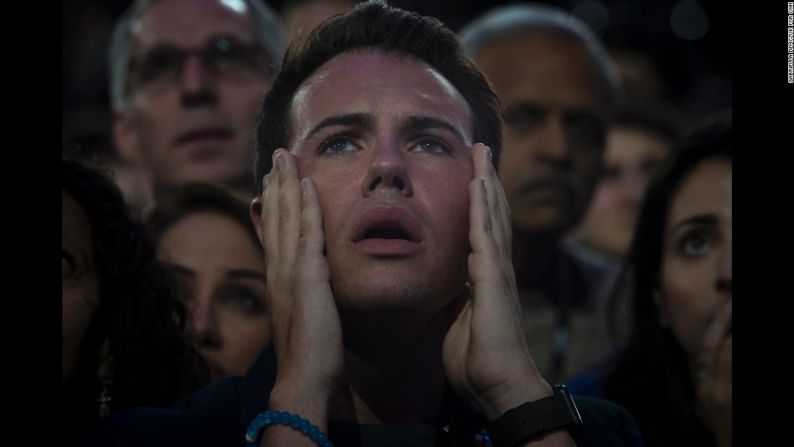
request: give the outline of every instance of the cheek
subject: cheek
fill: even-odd
[[[224,323],[224,327],[221,329],[224,355],[220,357],[229,371],[234,374],[244,375],[257,359],[262,350],[270,340],[270,325],[268,315],[254,318],[228,318]]]
[[[532,176],[535,170],[533,164],[532,158],[529,153],[527,142],[513,139],[504,143],[498,170],[500,180],[508,197],[512,195],[520,182],[527,177]]]
[[[451,246],[451,249],[456,251],[467,250],[468,244],[469,213],[470,201],[468,188],[473,176],[473,168],[469,165],[459,166],[451,176],[449,172],[442,174],[429,171],[418,173],[413,178],[415,188],[419,184],[427,185],[423,188],[426,195],[426,208],[432,218],[438,236],[443,244]]]
[[[311,178],[315,187],[322,215],[326,246],[332,245],[328,242],[336,241],[336,232],[342,230],[341,225],[344,221],[345,217],[350,215],[354,201],[360,200],[361,194],[360,175],[359,171],[348,166],[323,166],[322,169],[315,163],[304,158],[297,158],[297,167],[300,178]]]
[[[699,348],[705,330],[719,303],[712,292],[713,286],[707,278],[708,274],[703,263],[695,264],[685,263],[678,260],[667,260],[663,267],[662,293],[668,315],[669,323],[677,339],[689,353],[696,353]]]
[[[166,159],[170,157],[172,152],[168,148],[174,132],[177,127],[176,120],[178,113],[172,108],[165,107],[158,105],[151,104],[147,106],[139,108],[135,115],[134,128],[137,133],[139,147],[142,152],[146,153],[150,157],[156,157],[162,159]]]
[[[239,125],[249,126],[254,127],[257,120],[257,113],[269,84],[259,81],[240,84],[225,85],[223,93],[225,112],[239,121]]]
[[[235,314],[228,312],[223,320],[221,332],[223,338],[224,346],[232,352],[258,352],[263,345],[269,340],[270,326],[268,314],[264,314],[253,317],[248,317]]]
[[[617,193],[615,186],[609,183],[603,183],[598,186],[593,196],[592,201],[590,206],[593,212],[601,214],[612,210],[615,208]]]
[[[175,90],[163,92],[157,94],[147,93],[139,93],[134,100],[133,105],[137,120],[142,128],[164,128],[170,125],[176,121],[180,115],[179,110],[179,96]]]
[[[98,298],[96,287],[91,286],[73,287],[65,285],[62,294],[62,329],[63,363],[64,375],[68,375],[75,370],[80,349],[94,313]]]
[[[92,314],[89,308],[85,303],[85,299],[73,293],[64,292],[62,299],[62,312],[64,345],[74,346],[79,346],[90,322]]]

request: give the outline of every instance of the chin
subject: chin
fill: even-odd
[[[192,175],[196,177],[195,181],[207,181],[228,182],[240,175],[240,169],[234,169],[227,164],[216,163],[211,165],[197,166]]]
[[[339,287],[334,287],[337,303],[342,307],[351,310],[387,310],[394,311],[400,309],[408,310],[421,308],[421,304],[427,300],[423,299],[428,293],[426,285],[404,280],[395,276],[387,277],[370,276],[369,278],[361,278],[357,280],[341,282]]]
[[[433,315],[441,309],[453,298],[449,292],[442,290],[437,287],[445,281],[438,281],[438,276],[426,275],[419,277],[393,272],[389,274],[367,274],[345,281],[334,281],[334,293],[341,312],[386,312],[392,315],[404,314],[413,315]]]

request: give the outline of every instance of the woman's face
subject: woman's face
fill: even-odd
[[[637,215],[647,183],[654,169],[670,149],[670,144],[660,136],[648,130],[626,126],[617,126],[609,131],[604,159],[605,165],[602,177],[595,191],[587,213],[575,233],[575,237],[594,248],[617,258],[624,257],[629,248]]]
[[[99,304],[99,282],[96,270],[93,246],[91,235],[91,223],[85,210],[73,197],[64,190],[62,204],[62,364],[62,379],[64,383],[72,377],[77,367],[81,347],[91,320]]]
[[[159,258],[169,264],[179,281],[181,293],[190,312],[190,334],[197,348],[209,367],[212,380],[227,376],[245,374],[270,338],[270,330],[265,298],[266,291],[264,258],[259,245],[239,222],[218,213],[201,211],[182,218],[164,232],[159,241]]]
[[[672,200],[664,237],[664,249],[660,300],[661,308],[677,339],[692,357],[697,354],[706,329],[712,322],[715,316],[732,298],[732,162],[725,159],[711,158],[703,161],[686,177]]]

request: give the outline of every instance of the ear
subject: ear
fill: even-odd
[[[262,196],[258,196],[252,200],[249,209],[250,213],[250,217],[256,231],[260,244],[264,247],[264,238],[262,226]]]
[[[143,162],[143,156],[140,150],[139,143],[138,130],[131,112],[115,109],[113,113],[113,136],[116,147],[122,159],[138,164]]]

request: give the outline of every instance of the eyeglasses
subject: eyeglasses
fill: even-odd
[[[155,47],[146,52],[132,57],[130,65],[130,83],[139,87],[144,86],[164,85],[177,80],[181,74],[185,61],[191,56],[197,56],[205,68],[217,75],[232,78],[244,76],[259,75],[264,76],[272,73],[272,69],[267,63],[264,48],[258,44],[247,44],[230,37],[221,37],[207,44],[204,48],[187,50],[168,45],[163,45]]]

